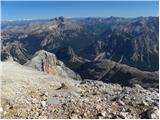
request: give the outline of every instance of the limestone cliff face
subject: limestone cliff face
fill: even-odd
[[[45,55],[43,56],[45,57],[41,57],[45,59],[41,59],[41,63],[42,67],[41,66],[41,71],[47,72],[49,74],[53,74],[54,75],[58,74],[57,68],[56,64],[57,66],[57,60],[55,56],[50,54],[48,54],[43,51],[43,53],[41,50],[42,54],[41,52],[42,56]]]
[[[69,77],[75,79],[81,79],[79,75],[74,72],[70,69],[66,67],[63,63],[64,62],[59,61],[55,55],[46,51],[42,50],[41,50],[37,52],[36,52],[32,59],[25,64],[25,65],[36,69],[40,71],[43,71],[49,74],[56,75],[64,77]]]

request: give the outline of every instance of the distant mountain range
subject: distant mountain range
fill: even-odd
[[[110,75],[122,68],[125,69],[125,74],[124,70],[119,71],[125,75],[123,79],[130,79],[137,78],[137,72],[142,73],[145,77],[151,74],[156,74],[156,80],[158,73],[153,72],[159,70],[159,42],[158,37],[159,27],[158,25],[159,17],[148,17],[126,18],[115,17],[101,18],[65,18],[61,16],[48,20],[12,21],[2,22],[2,45],[1,60],[3,61],[11,57],[16,61],[23,64],[31,60],[36,52],[42,49],[55,54],[57,58],[64,62],[69,68],[77,72],[84,78],[94,79],[98,79],[104,81],[111,81],[113,80],[108,80]],[[89,70],[91,66],[94,72],[96,70],[101,73],[108,71],[107,78],[105,75],[105,78],[99,74],[99,76],[95,78],[95,73],[90,71],[91,72],[84,72]],[[113,63],[118,64],[118,67],[107,69]],[[128,74],[132,74],[130,78],[127,78],[126,72]],[[133,71],[137,71],[136,74],[132,75]],[[141,71],[149,71],[147,74]],[[123,77],[116,74],[112,76],[116,76]],[[124,63],[127,67],[122,67]],[[113,61],[111,62],[103,62],[105,61]],[[103,69],[98,64],[102,65]],[[134,69],[133,67],[137,68],[139,69]],[[149,77],[146,79],[151,79]],[[104,65],[103,67],[102,62]]]

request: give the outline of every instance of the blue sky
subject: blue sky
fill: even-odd
[[[2,20],[9,20],[30,19],[41,19],[52,18],[57,16],[72,17],[106,17],[111,16],[124,17],[128,17],[149,16],[158,16],[158,1],[143,1],[139,2],[137,1],[131,2],[127,1],[123,2],[114,1],[110,2],[105,1],[97,2],[83,2],[85,1],[77,2],[73,1],[69,2],[65,2],[47,1],[36,2],[32,1],[3,1],[2,3],[1,1],[2,15]]]

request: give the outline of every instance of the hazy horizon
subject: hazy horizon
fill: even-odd
[[[69,19],[80,19],[93,18],[108,18],[112,17],[119,18],[131,19],[143,17],[145,18],[148,17],[160,17],[158,16],[144,16],[130,17],[119,17],[115,16],[101,17],[91,17],[93,16],[85,17],[64,17],[63,15],[64,18]],[[1,20],[4,21],[28,21],[41,20],[48,20],[53,19],[57,17],[58,17],[62,16],[60,14],[59,16],[47,18],[43,18],[31,19],[27,18],[29,19],[26,18],[22,19],[16,19],[14,20],[10,19],[6,20]]]

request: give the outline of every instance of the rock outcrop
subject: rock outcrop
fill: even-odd
[[[67,66],[73,70],[75,70],[81,65],[84,63],[90,61],[88,60],[83,58],[78,55],[77,54],[71,46],[66,46],[68,47],[61,48],[61,50],[59,50],[59,51],[55,53],[58,58],[59,59],[63,61]]]
[[[71,46],[67,46],[69,47],[61,48],[61,50],[59,50],[56,54],[58,58],[64,61],[71,63],[83,63],[85,60],[77,55]]]
[[[45,72],[49,74],[61,76],[66,77],[71,77],[69,78],[80,80],[81,78],[80,76],[70,69],[66,67],[62,61],[59,61],[55,55],[46,51],[42,50],[41,50],[37,52],[36,52],[32,59],[25,64],[27,66],[37,69],[37,70]]]

